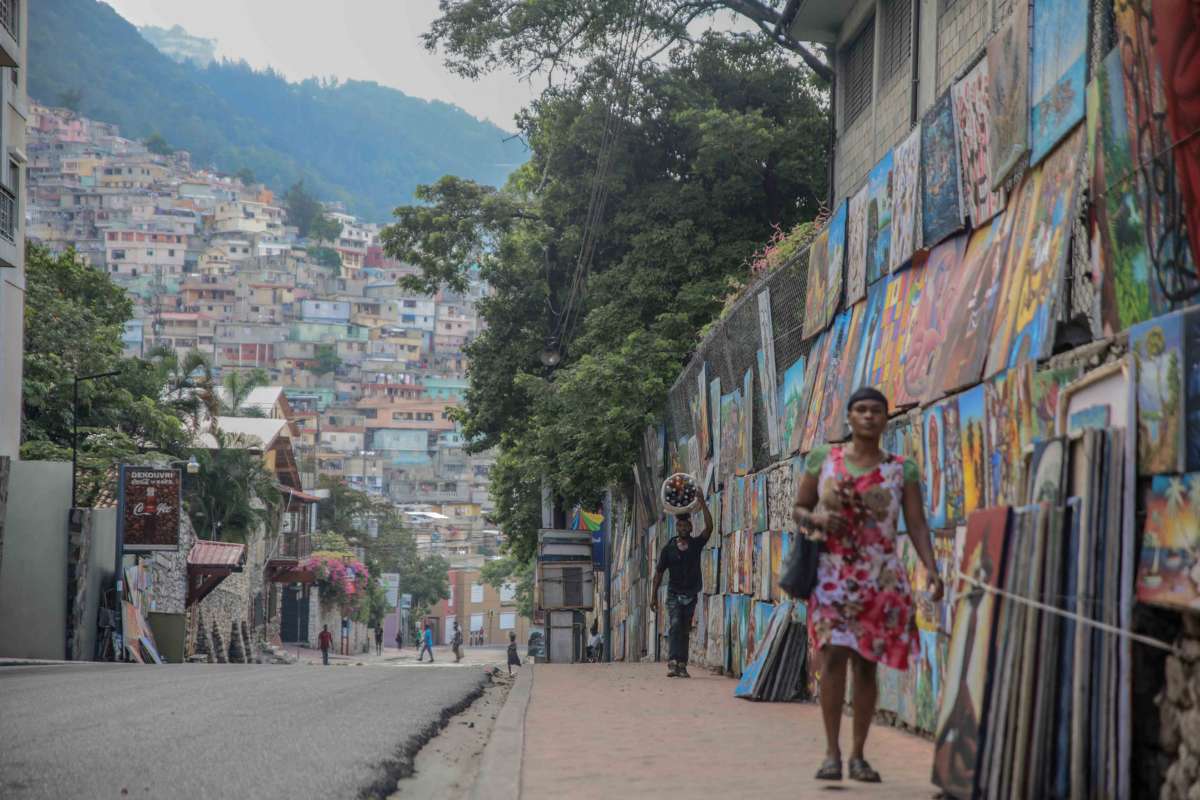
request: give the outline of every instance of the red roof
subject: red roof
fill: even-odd
[[[245,559],[245,544],[203,540],[198,540],[192,546],[188,555],[187,561],[189,565],[209,567],[238,567]]]

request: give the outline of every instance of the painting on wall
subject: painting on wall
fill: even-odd
[[[1007,19],[988,41],[986,58],[989,79],[988,90],[988,109],[991,122],[991,134],[988,141],[988,160],[993,189],[999,187],[1017,166],[1027,149],[1028,113],[1028,4],[1014,3]]]
[[[1186,388],[1183,373],[1190,363],[1184,340],[1184,312],[1175,312],[1134,326],[1129,335],[1130,348],[1137,366],[1138,470],[1143,475],[1170,472],[1182,472],[1187,470],[1185,402]]]
[[[753,502],[752,529],[759,532],[768,530],[768,492],[767,488],[768,476],[764,471],[752,476],[753,486]]]
[[[985,433],[986,429],[984,396],[985,388],[981,383],[957,396],[963,484],[963,511],[966,516],[985,505],[986,473],[989,459]]]
[[[1156,1],[1152,3],[1153,13],[1151,25],[1162,98],[1166,109],[1166,135],[1169,141],[1179,188],[1183,201],[1181,205],[1193,262],[1200,263],[1200,138],[1192,134],[1200,127],[1200,116],[1194,100],[1195,61],[1200,43],[1200,26],[1196,25],[1195,6],[1181,0]],[[1137,5],[1143,9],[1149,0],[1141,0]]]
[[[987,505],[1016,504],[1022,501],[1025,486],[1024,469],[1024,446],[1030,442],[1032,411],[1029,395],[1030,365],[1026,364],[995,376],[984,384],[984,402],[988,464],[986,486]]]
[[[956,608],[944,675],[944,685],[937,721],[932,781],[952,797],[973,797],[975,792],[975,766],[980,760],[986,730],[988,685],[987,676],[991,673],[992,645],[997,597],[960,578],[955,588]],[[977,511],[969,516],[958,571],[972,580],[991,587],[1001,586],[1009,511],[1006,506]]]
[[[890,398],[893,409],[913,404],[919,398],[913,398],[904,390],[903,379],[905,361],[909,354],[910,338],[913,332],[912,319],[918,306],[926,271],[923,265],[913,267],[894,276],[888,281],[872,371],[872,379],[866,382],[879,389]]]
[[[817,335],[827,327],[829,321],[825,317],[825,302],[828,274],[829,239],[830,231],[827,224],[814,238],[808,250],[808,258],[807,281],[805,285],[805,313],[802,331],[803,338],[807,339]]]
[[[832,320],[841,304],[845,270],[846,242],[846,233],[848,212],[846,200],[838,204],[829,222],[828,227],[826,277],[824,291],[824,319]]]
[[[1007,333],[1007,357],[1003,359],[1003,367],[1012,367],[1022,361],[1042,359],[1050,355],[1053,344],[1056,311],[1063,280],[1072,223],[1077,214],[1077,180],[1083,160],[1084,130],[1078,127],[1056,149],[1043,165],[1026,245],[1014,272],[1010,274],[1005,309],[1012,321]]]
[[[851,384],[855,389],[868,384],[872,378],[875,354],[883,317],[883,308],[886,297],[886,282],[879,282],[870,288],[864,308],[861,332],[858,338],[857,349],[854,354],[854,369]]]
[[[971,234],[963,255],[960,268],[964,282],[960,299],[950,313],[945,342],[938,355],[933,393],[939,389],[946,394],[974,384],[980,380],[988,354],[994,317],[1004,278],[1004,254],[1008,230],[1006,223],[1012,212],[1005,212]]]
[[[1056,507],[1063,502],[1066,483],[1067,443],[1066,437],[1046,439],[1035,444],[1030,463],[1028,486],[1024,496],[1029,503],[1048,503]]]
[[[1025,282],[1024,263],[1037,210],[1037,200],[1040,192],[1043,170],[1037,169],[1026,173],[1010,200],[1005,216],[1005,224],[1009,226],[1003,281],[996,302],[984,375],[991,376],[1007,368],[1011,350],[1012,334],[1019,311],[1018,303]]]
[[[946,524],[955,524],[965,519],[964,481],[963,468],[960,419],[957,398],[951,396],[937,405],[942,409],[943,459],[943,475],[945,486],[945,510]]]
[[[866,296],[867,282],[867,215],[869,192],[869,184],[864,186],[850,198],[848,205],[847,225],[846,258],[847,263],[846,294],[847,305],[852,305],[860,301]]]
[[[825,427],[825,437],[827,441],[841,441],[849,436],[846,412],[846,405],[850,395],[857,387],[854,381],[856,358],[865,327],[867,304],[859,304],[844,312],[845,330],[835,364],[831,358],[830,368],[832,372],[826,380],[825,389],[826,399],[824,405]]]
[[[1137,599],[1142,602],[1195,610],[1200,607],[1200,472],[1180,475],[1155,475],[1146,496],[1146,517],[1142,550],[1137,572]]]
[[[823,403],[825,381],[828,375],[829,341],[832,335],[831,330],[822,334],[809,354],[808,372],[806,380],[810,387],[800,452],[809,452],[815,444],[819,444],[824,440],[818,439],[818,433],[823,430],[823,421],[820,417]]]
[[[922,235],[921,246],[928,249],[963,227],[963,213],[959,158],[951,96],[948,91],[940,97],[926,114],[921,127],[921,209]]]
[[[843,392],[839,384],[841,363],[847,356],[847,338],[854,312],[843,312],[837,316],[826,334],[820,366],[823,376],[820,394],[814,394],[811,400],[806,436],[811,432],[810,444],[806,450],[831,440],[841,439],[841,429],[833,430],[832,425],[838,425],[841,418],[835,407],[839,397],[848,397],[848,393]]]
[[[782,396],[782,404],[781,437],[785,454],[788,455],[797,452],[800,448],[806,410],[805,377],[806,361],[804,356],[799,356],[784,372],[781,390]]]
[[[784,599],[783,593],[778,584],[780,579],[783,561],[783,541],[784,533],[780,531],[773,531],[769,533],[771,539],[770,546],[769,597],[774,602],[778,602]]]
[[[771,296],[769,287],[762,289],[756,297],[758,313],[761,349],[759,364],[760,382],[763,401],[762,407],[767,419],[768,449],[771,456],[778,456],[781,447],[779,430],[780,416],[778,405],[777,372],[775,356],[773,319],[771,308]]]
[[[942,408],[939,403],[924,410],[923,421],[925,467],[923,487],[927,520],[930,528],[938,528],[946,526],[946,494],[944,422]]]
[[[722,467],[724,457],[721,452],[721,442],[723,434],[721,426],[721,405],[723,397],[721,392],[720,375],[711,378],[708,385],[709,393],[709,400],[710,430],[712,463],[715,464],[716,482],[719,487],[724,474]]]
[[[719,474],[726,480],[735,474],[735,467],[740,454],[739,449],[739,441],[742,429],[740,417],[740,392],[735,391],[721,396],[719,407],[720,435],[720,459]]]
[[[1086,75],[1090,4],[1085,0],[1041,0],[1033,4],[1032,39],[1030,62],[1030,129],[1031,165],[1040,162],[1069,131],[1083,119],[1085,108]]]
[[[893,207],[889,267],[891,272],[897,272],[911,259],[916,248],[916,237],[920,227],[921,143],[921,129],[918,124],[894,150],[893,179]]]
[[[893,154],[890,150],[869,173],[867,186],[868,196],[866,215],[866,282],[868,286],[887,274],[890,261],[891,238],[893,170]]]
[[[740,416],[740,428],[738,436],[738,454],[736,466],[736,472],[740,475],[748,474],[753,468],[754,454],[753,423],[754,370],[752,366],[744,372],[742,384]]]
[[[988,106],[989,72],[986,57],[952,87],[953,112],[959,143],[959,153],[964,175],[963,194],[973,229],[991,218],[1003,208],[1005,196],[1003,188],[993,190],[988,152],[991,135],[991,117]]]
[[[1079,377],[1081,370],[1078,365],[1039,370],[1034,373],[1031,380],[1031,401],[1033,408],[1033,427],[1032,440],[1037,441],[1047,439],[1055,435],[1058,410],[1058,401],[1062,387]]]
[[[969,275],[962,267],[962,259],[968,239],[966,233],[944,240],[930,252],[923,267],[924,281],[917,308],[910,321],[909,341],[902,378],[904,396],[896,400],[929,402],[943,395],[941,387],[937,385],[937,369],[947,337],[951,335],[951,319],[962,301]]]
[[[706,362],[702,361],[697,376],[696,386],[690,402],[693,431],[702,461],[711,454],[711,446],[708,401],[708,375]]]

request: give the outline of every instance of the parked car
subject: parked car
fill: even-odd
[[[527,658],[539,658],[543,659],[546,657],[544,633],[540,630],[532,630],[527,643]]]

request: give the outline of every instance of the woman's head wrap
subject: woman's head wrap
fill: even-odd
[[[856,402],[865,401],[877,401],[882,403],[886,412],[889,406],[888,398],[881,392],[873,387],[867,386],[863,386],[854,391],[849,398],[847,405],[847,410],[851,409]]]

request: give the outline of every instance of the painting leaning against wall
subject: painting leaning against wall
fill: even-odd
[[[918,124],[894,150],[893,177],[893,210],[891,232],[891,246],[888,271],[895,273],[911,259],[916,248],[916,236],[920,229],[921,141],[921,130]]]
[[[1033,4],[1032,39],[1030,62],[1030,124],[1031,164],[1038,164],[1054,147],[1084,117],[1087,63],[1087,40],[1089,27],[1090,3],[1085,0],[1042,0]]]
[[[846,301],[848,306],[860,301],[866,296],[867,282],[867,213],[869,193],[869,185],[865,185],[851,197],[848,204],[846,250],[847,254]]]
[[[836,314],[841,303],[844,283],[846,243],[847,211],[847,201],[842,201],[838,205],[830,219],[828,227],[827,250],[823,305],[823,316],[827,324]]]
[[[988,147],[991,136],[991,120],[988,108],[988,88],[989,84],[988,61],[985,57],[951,88],[955,126],[958,135],[959,151],[964,177],[963,194],[973,229],[990,219],[1003,208],[1005,196],[1003,188],[993,190],[988,153]]]
[[[893,152],[889,152],[878,162],[868,175],[868,199],[866,213],[866,282],[868,286],[877,281],[887,273],[890,260],[893,180]]]
[[[1008,18],[988,41],[986,53],[989,79],[988,90],[988,110],[991,123],[991,135],[988,142],[988,163],[993,189],[1000,187],[1017,166],[1027,149],[1028,117],[1028,3],[1013,3]]]
[[[828,223],[814,238],[808,250],[807,281],[805,287],[805,311],[802,329],[803,338],[808,339],[817,335],[828,326],[830,320],[825,317],[825,300],[828,287],[828,268],[830,227]]]
[[[934,104],[924,117],[921,129],[921,212],[922,229],[921,247],[928,249],[963,227],[963,216],[961,174],[951,92],[945,92]]]
[[[1139,560],[1137,579],[1137,599],[1142,602],[1191,609],[1200,609],[1200,472],[1181,475],[1154,475],[1146,497],[1146,518],[1141,556]]]

